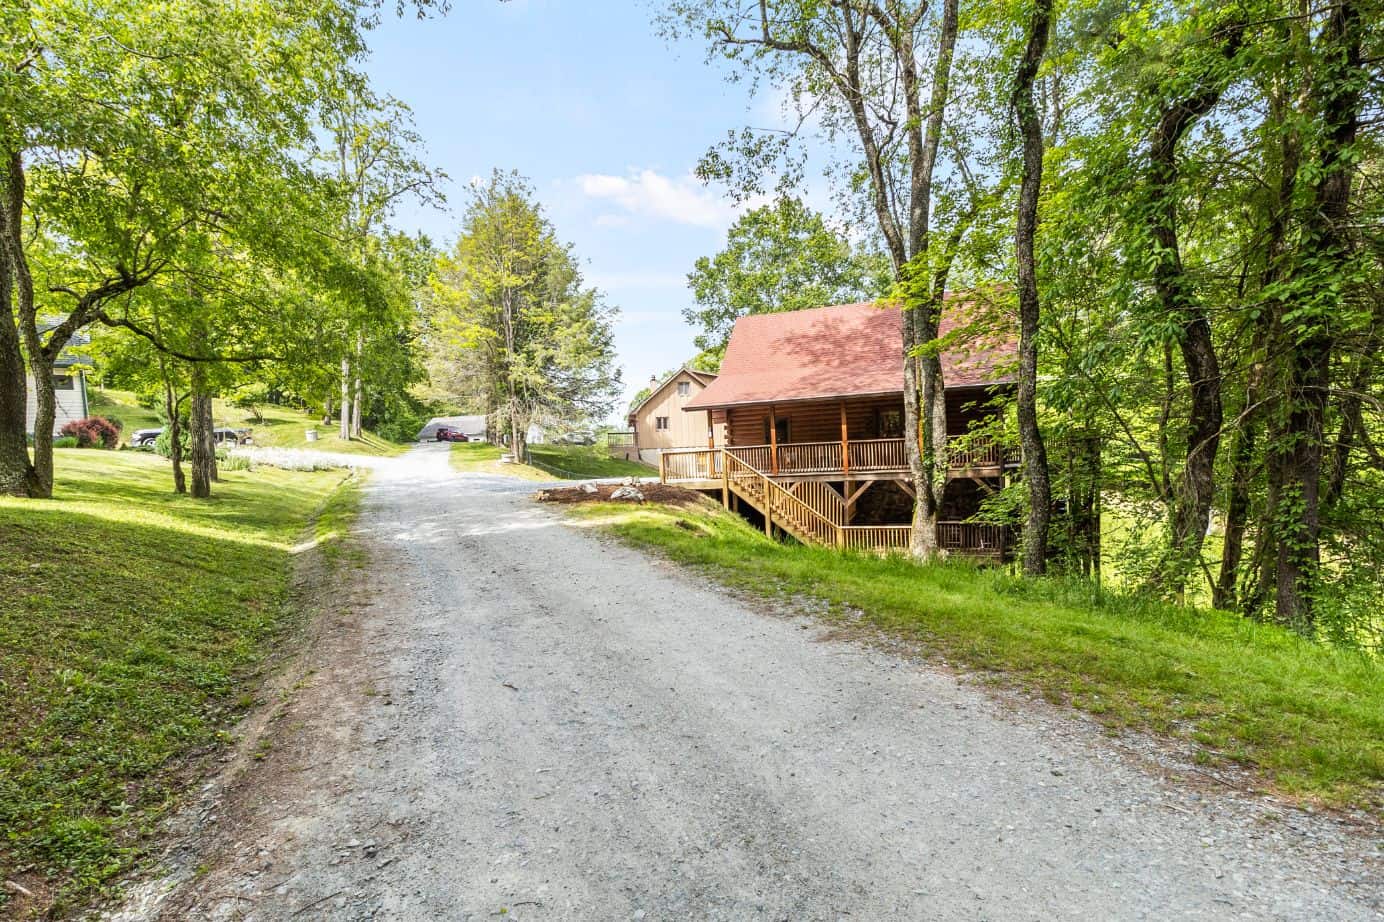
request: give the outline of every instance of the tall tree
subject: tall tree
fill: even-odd
[[[1052,501],[1047,457],[1037,413],[1038,340],[1040,325],[1040,298],[1034,249],[1043,169],[1044,143],[1041,117],[1034,96],[1034,83],[1045,55],[1051,26],[1052,0],[1034,0],[1022,54],[1016,72],[1012,99],[1022,140],[1022,166],[1015,232],[1015,258],[1020,318],[1019,371],[1017,412],[1029,504],[1023,532],[1023,568],[1031,576],[1045,573],[1050,513]]]
[[[44,497],[52,492],[52,364],[75,332],[100,318],[106,307],[179,265],[183,248],[204,249],[205,235],[225,232],[231,215],[254,204],[263,178],[297,176],[301,151],[313,143],[311,112],[361,46],[356,9],[326,0],[288,7],[263,1],[223,7],[174,0],[156,4],[114,2],[95,5],[59,0],[30,0],[7,6],[0,55],[0,162],[0,243],[12,302],[0,348],[12,348],[19,338],[34,378],[38,403],[33,462],[0,451],[0,479],[8,488]],[[35,259],[44,248],[60,251],[38,278]],[[13,352],[4,359],[0,387],[13,388]],[[0,402],[23,406],[25,393],[5,391]],[[55,324],[40,323],[40,313],[57,315]],[[11,445],[13,432],[0,439],[0,445]],[[40,232],[25,235],[26,223]]]
[[[475,369],[469,376],[482,389],[476,398],[493,413],[497,429],[507,432],[509,445],[518,458],[526,454],[529,427],[541,423],[583,424],[610,411],[619,388],[619,372],[614,369],[613,312],[594,289],[585,287],[570,248],[562,244],[522,178],[497,172],[486,183],[474,186],[455,250],[439,259],[432,284],[434,324],[439,343],[453,363]]]
[[[926,2],[780,0],[746,3],[736,0],[674,0],[664,21],[675,32],[687,30],[699,35],[732,64],[788,89],[804,112],[813,112],[829,140],[849,139],[858,157],[856,174],[891,263],[897,297],[903,309],[905,436],[916,501],[910,548],[915,558],[937,554],[936,527],[947,469],[946,412],[938,331],[952,260],[972,214],[963,196],[947,196],[939,186],[937,170],[952,93],[953,65],[960,28],[959,0],[943,0],[937,8]],[[707,158],[701,170],[706,177],[732,178],[737,162],[742,168],[737,185],[751,189],[776,148],[773,142],[747,131]],[[953,172],[959,184],[966,165],[959,162]]]
[[[878,298],[886,295],[891,281],[887,257],[852,245],[845,235],[831,228],[822,216],[797,198],[784,195],[771,204],[752,209],[738,219],[728,231],[726,246],[714,256],[699,258],[687,279],[697,306],[683,309],[686,319],[700,330],[695,343],[700,350],[723,350],[736,319],[747,315],[786,311]]]

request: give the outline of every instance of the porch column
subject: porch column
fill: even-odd
[[[770,462],[771,474],[778,474],[777,433],[777,423],[775,406],[771,403],[770,408],[770,445],[771,451]]]
[[[714,434],[714,426],[712,412],[709,408],[706,412],[707,424],[707,429],[708,449],[715,449]]]
[[[848,432],[847,410],[845,401],[840,401],[840,420],[842,463],[842,468],[843,472],[848,474],[850,470],[850,458]]]

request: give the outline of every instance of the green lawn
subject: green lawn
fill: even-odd
[[[355,506],[355,485],[340,490],[341,472],[293,473],[270,469],[224,473],[211,501],[172,495],[167,463],[149,453],[58,450],[56,500],[30,501],[0,497],[0,678],[0,875],[55,898],[56,914],[99,893],[140,857],[156,818],[170,807],[188,777],[189,757],[222,743],[233,720],[252,700],[250,675],[294,619],[286,593],[293,556],[310,546],[334,547]],[[313,542],[301,543],[318,510]],[[0,917],[12,893],[0,890]]]
[[[542,444],[529,446],[530,457],[541,466],[553,470],[551,475],[566,479],[608,478],[615,477],[644,477],[657,476],[657,470],[646,465],[610,457],[604,448],[593,446]]]
[[[844,622],[847,609],[861,611],[865,624],[914,641],[933,654],[991,673],[999,680],[1088,711],[1113,727],[1131,727],[1193,741],[1206,762],[1234,762],[1253,767],[1279,792],[1336,805],[1360,807],[1384,817],[1384,661],[1313,644],[1292,633],[1221,612],[1191,610],[1103,593],[1088,585],[1057,580],[1031,581],[958,563],[919,566],[900,558],[884,559],[774,542],[735,516],[710,507],[681,508],[596,504],[571,507],[571,514],[607,529],[633,544],[657,550],[725,584],[773,598],[810,598],[827,602]]]
[[[533,481],[551,481],[553,476],[527,464],[503,463],[499,460],[504,449],[493,444],[481,442],[451,443],[449,461],[455,470],[467,473],[477,473],[501,476],[510,476]]]
[[[339,437],[336,426],[322,427],[320,418],[296,409],[265,404],[258,408],[263,418],[259,421],[249,411],[231,406],[228,402],[218,399],[213,401],[213,414],[216,425],[251,429],[254,443],[262,446],[311,448],[316,450],[371,455],[394,455],[403,452],[409,446],[392,443],[368,431],[359,440],[344,440]],[[154,411],[141,407],[132,393],[110,389],[99,391],[93,389],[88,397],[91,414],[121,420],[124,439],[136,429],[157,427],[163,425]],[[307,442],[305,436],[307,429],[317,429],[319,437],[316,442]]]
[[[566,479],[585,479],[632,476],[646,477],[657,473],[644,465],[607,457],[593,446],[541,445],[530,446],[530,454],[537,461],[548,466],[551,470],[528,464],[503,463],[499,460],[504,448],[487,443],[452,443],[450,460],[453,468],[459,471],[511,476],[538,482]]]

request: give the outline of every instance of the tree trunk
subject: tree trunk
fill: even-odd
[[[27,496],[35,484],[35,475],[27,450],[27,401],[26,372],[18,329],[14,319],[14,287],[7,247],[0,247],[0,494]],[[0,203],[0,209],[8,209],[6,205]]]
[[[51,498],[53,489],[54,465],[53,451],[54,431],[56,416],[56,396],[53,381],[53,366],[41,349],[31,349],[30,366],[35,388],[36,413],[33,436],[33,461],[34,477],[30,496],[37,498]],[[35,342],[37,337],[28,337]]]
[[[165,375],[165,407],[168,421],[167,425],[169,436],[169,459],[171,463],[174,483],[175,494],[185,494],[187,490],[186,480],[182,464],[181,425],[179,407],[180,402],[176,395],[173,382]]]
[[[1287,433],[1281,445],[1279,522],[1276,543],[1275,613],[1278,621],[1309,632],[1315,623],[1314,605],[1320,566],[1320,492],[1323,469],[1325,417],[1330,385],[1330,364],[1336,344],[1326,317],[1309,315],[1304,322],[1311,332],[1297,341],[1289,371]],[[1301,296],[1307,304],[1340,302],[1337,287],[1350,257],[1349,223],[1355,146],[1362,105],[1362,87],[1369,85],[1362,52],[1364,21],[1358,0],[1342,0],[1332,7],[1320,38],[1322,67],[1316,94],[1325,130],[1317,166],[1313,205],[1304,224]]]
[[[359,330],[357,334],[354,373],[354,398],[352,409],[351,435],[355,438],[361,438],[363,433],[362,418],[363,390],[362,370],[363,364],[363,337]]]
[[[175,494],[184,494],[188,491],[182,464],[182,456],[180,408],[181,400],[177,395],[176,388],[170,367],[170,358],[160,350],[158,354],[160,377],[164,387],[166,426],[169,437],[169,458],[172,468]],[[159,319],[155,314],[154,325],[156,334],[162,339],[162,331]]]
[[[30,462],[27,448],[26,429],[27,397],[25,368],[17,330],[14,324],[8,288],[8,272],[0,276],[0,494],[28,496],[36,485],[36,474]]]
[[[933,359],[934,367],[929,367],[928,358],[916,355],[919,344],[935,339],[935,331],[926,339],[921,339],[919,328],[927,329],[928,322],[918,323],[917,312],[931,310],[931,305],[925,304],[905,309],[902,313],[904,360],[905,447],[914,491],[914,512],[908,553],[916,560],[926,560],[938,555],[937,522],[938,495],[934,488],[934,475],[936,459],[936,403],[942,398],[942,428],[945,437],[945,406],[940,377],[940,363]]]
[[[322,425],[325,427],[330,425],[333,420],[334,402],[334,395],[329,392],[326,397],[324,407],[324,414],[322,418]]]
[[[37,497],[51,496],[51,425],[47,436],[49,477],[46,487],[39,465],[30,461],[27,445],[27,395],[25,381],[25,364],[21,336],[28,340],[35,309],[32,280],[24,251],[22,215],[25,195],[25,177],[22,159],[18,150],[5,151],[4,163],[0,168],[0,308],[5,312],[0,327],[0,412],[0,492]],[[41,448],[36,439],[35,459],[39,459]]]
[[[205,371],[195,363],[192,370],[192,386],[190,410],[190,439],[192,476],[191,481],[191,495],[198,498],[206,498],[211,496],[211,484],[214,478],[214,436],[211,423],[211,398],[206,389]]]
[[[1047,457],[1037,415],[1037,376],[1040,303],[1034,251],[1039,197],[1042,181],[1044,147],[1042,129],[1033,93],[1034,78],[1045,53],[1050,28],[1052,0],[1036,0],[1029,26],[1027,44],[1018,69],[1014,97],[1023,144],[1023,170],[1017,211],[1015,240],[1020,326],[1017,410],[1024,476],[1028,491],[1028,510],[1023,529],[1023,570],[1033,577],[1045,573],[1051,506],[1051,490]]]
[[[1195,86],[1192,94],[1174,101],[1162,110],[1151,140],[1151,168],[1148,181],[1150,200],[1150,235],[1158,246],[1152,274],[1154,289],[1165,315],[1180,326],[1179,344],[1191,397],[1186,433],[1186,459],[1173,494],[1169,551],[1156,580],[1180,598],[1193,567],[1200,560],[1214,493],[1214,472],[1222,422],[1221,376],[1207,312],[1196,297],[1181,262],[1177,218],[1178,145],[1185,135],[1220,100],[1227,77],[1217,75],[1205,85]],[[1244,24],[1232,23],[1224,30],[1221,51],[1227,59],[1237,54],[1243,41]]]
[[[350,430],[352,410],[350,382],[350,358],[344,354],[341,360],[340,401],[340,416],[339,435],[342,440],[350,440]]]

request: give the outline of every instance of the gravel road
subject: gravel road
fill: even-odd
[[[683,572],[572,526],[526,498],[533,485],[450,472],[443,446],[424,445],[373,475],[359,527],[371,558],[350,618],[337,619],[314,643],[310,675],[271,722],[256,765],[229,790],[210,788],[195,821],[218,850],[192,858],[203,866],[136,896],[123,918],[330,919],[1122,920],[1225,919],[1361,920],[1381,918],[1380,844],[1333,821],[1242,795],[1171,783],[1078,717],[990,693],[959,676],[860,643],[828,639],[809,619],[765,615]]]

